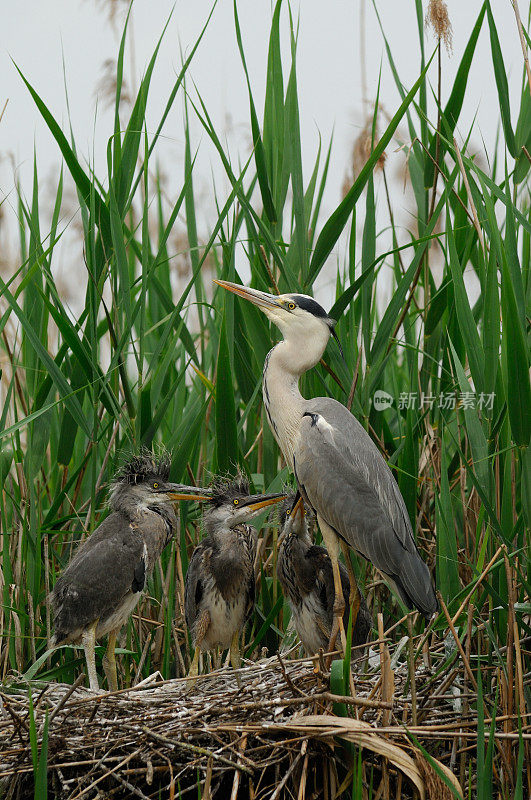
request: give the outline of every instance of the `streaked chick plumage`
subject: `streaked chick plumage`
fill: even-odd
[[[307,653],[312,656],[322,647],[326,652],[332,628],[335,592],[331,560],[326,549],[313,543],[310,530],[315,518],[310,511],[290,514],[295,495],[290,495],[279,508],[282,533],[277,562],[277,576],[291,609],[294,627]],[[364,645],[368,638],[372,627],[372,619],[364,597],[360,591],[360,603],[352,634],[352,645]],[[348,628],[350,608],[349,599],[351,587],[347,570],[341,562],[340,571],[345,610],[343,616],[344,629]]]

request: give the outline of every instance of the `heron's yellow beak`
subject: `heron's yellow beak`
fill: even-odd
[[[248,300],[259,307],[265,309],[276,309],[283,308],[283,302],[278,296],[230,282],[214,279],[214,282],[219,285],[235,294]]]

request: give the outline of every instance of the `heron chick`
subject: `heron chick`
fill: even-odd
[[[250,494],[247,479],[240,473],[234,480],[218,480],[209,489],[210,495],[204,506],[203,525],[207,535],[195,549],[191,558],[185,581],[185,616],[194,647],[194,657],[188,675],[197,676],[199,672],[199,652],[212,650],[217,647],[224,649],[230,648],[230,662],[235,670],[240,666],[239,635],[255,606],[255,576],[254,567],[257,539],[256,531],[248,524],[268,506],[284,499],[285,494]]]
[[[253,303],[280,329],[283,338],[266,356],[263,373],[263,399],[269,425],[289,467],[295,475],[304,502],[316,512],[319,526],[332,563],[335,590],[334,619],[329,645],[332,650],[339,630],[344,648],[345,637],[342,619],[344,603],[338,557],[340,542],[354,550],[372,563],[384,575],[407,607],[416,607],[428,620],[437,609],[438,605],[430,574],[417,549],[406,506],[390,469],[365,429],[346,407],[333,398],[323,397],[305,399],[299,389],[299,378],[320,361],[331,335],[337,339],[333,320],[313,298],[299,294],[274,295],[225,281],[215,281],[221,286]]]
[[[296,494],[290,494],[279,508],[280,514],[281,533],[277,564],[277,576],[291,610],[294,627],[308,655],[314,655],[320,648],[327,649],[333,625],[333,611],[335,594],[332,564],[326,549],[313,543],[302,498],[295,502]],[[358,612],[353,609],[353,625],[351,642],[353,646],[365,644],[372,628],[372,619],[364,597],[360,591]],[[339,565],[345,609],[343,616],[344,629],[348,628],[351,605],[350,598],[350,581],[347,569],[341,562]]]
[[[108,646],[102,662],[110,690],[117,691],[115,648],[117,635],[139,601],[149,576],[164,547],[170,542],[177,526],[177,519],[171,503],[179,499],[189,499],[189,492],[198,490],[169,482],[170,459],[167,455],[157,459],[152,454],[141,454],[128,461],[114,477],[111,487],[109,502],[111,512],[92,534],[78,547],[72,559],[57,581],[50,596],[53,613],[54,633],[50,641],[51,646],[81,643],[85,652],[90,688],[97,691],[99,687],[95,659],[95,644],[97,639],[108,634]]]

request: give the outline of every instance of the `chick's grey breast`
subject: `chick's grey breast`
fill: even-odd
[[[191,633],[194,646],[198,637],[198,628],[207,620],[206,630],[201,631],[200,646],[202,650],[210,650],[217,646],[224,648],[229,647],[233,635],[242,628],[254,609],[255,599],[255,586],[254,563],[256,552],[257,535],[252,527],[245,525],[240,525],[223,535],[223,548],[217,543],[215,537],[208,535],[195,549],[189,564],[185,584],[185,616],[187,626]],[[207,612],[207,618],[202,612]]]
[[[409,606],[414,605],[428,617],[437,609],[437,603],[428,569],[418,553],[405,504],[392,473],[358,420],[334,399],[321,397],[305,401],[305,410],[294,455],[294,468],[301,492],[309,504],[340,537],[393,581],[403,601]]]
[[[56,583],[51,593],[51,601],[54,612],[54,632],[53,643],[57,644],[78,641],[84,629],[99,619],[96,634],[97,638],[120,627],[126,620],[139,599],[154,563],[168,540],[168,522],[158,513],[146,510],[134,522],[118,511],[111,513],[78,549],[74,556]]]

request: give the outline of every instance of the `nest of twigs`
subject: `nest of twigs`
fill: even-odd
[[[189,692],[187,679],[161,681],[155,675],[133,688],[113,693],[94,693],[81,686],[83,675],[73,687],[63,684],[33,684],[31,688],[14,680],[0,692],[0,796],[7,799],[32,797],[40,754],[46,749],[48,796],[68,800],[98,798],[218,797],[223,798],[330,798],[352,795],[352,780],[357,781],[365,797],[379,796],[451,799],[450,783],[461,793],[455,772],[456,742],[468,746],[475,733],[475,721],[459,674],[442,672],[434,681],[435,665],[419,660],[413,676],[407,659],[407,640],[401,640],[392,658],[385,644],[368,659],[354,661],[349,697],[330,693],[329,673],[323,672],[324,661],[292,660],[278,656],[246,664],[239,672],[239,686],[234,671],[226,667],[201,678]]]

